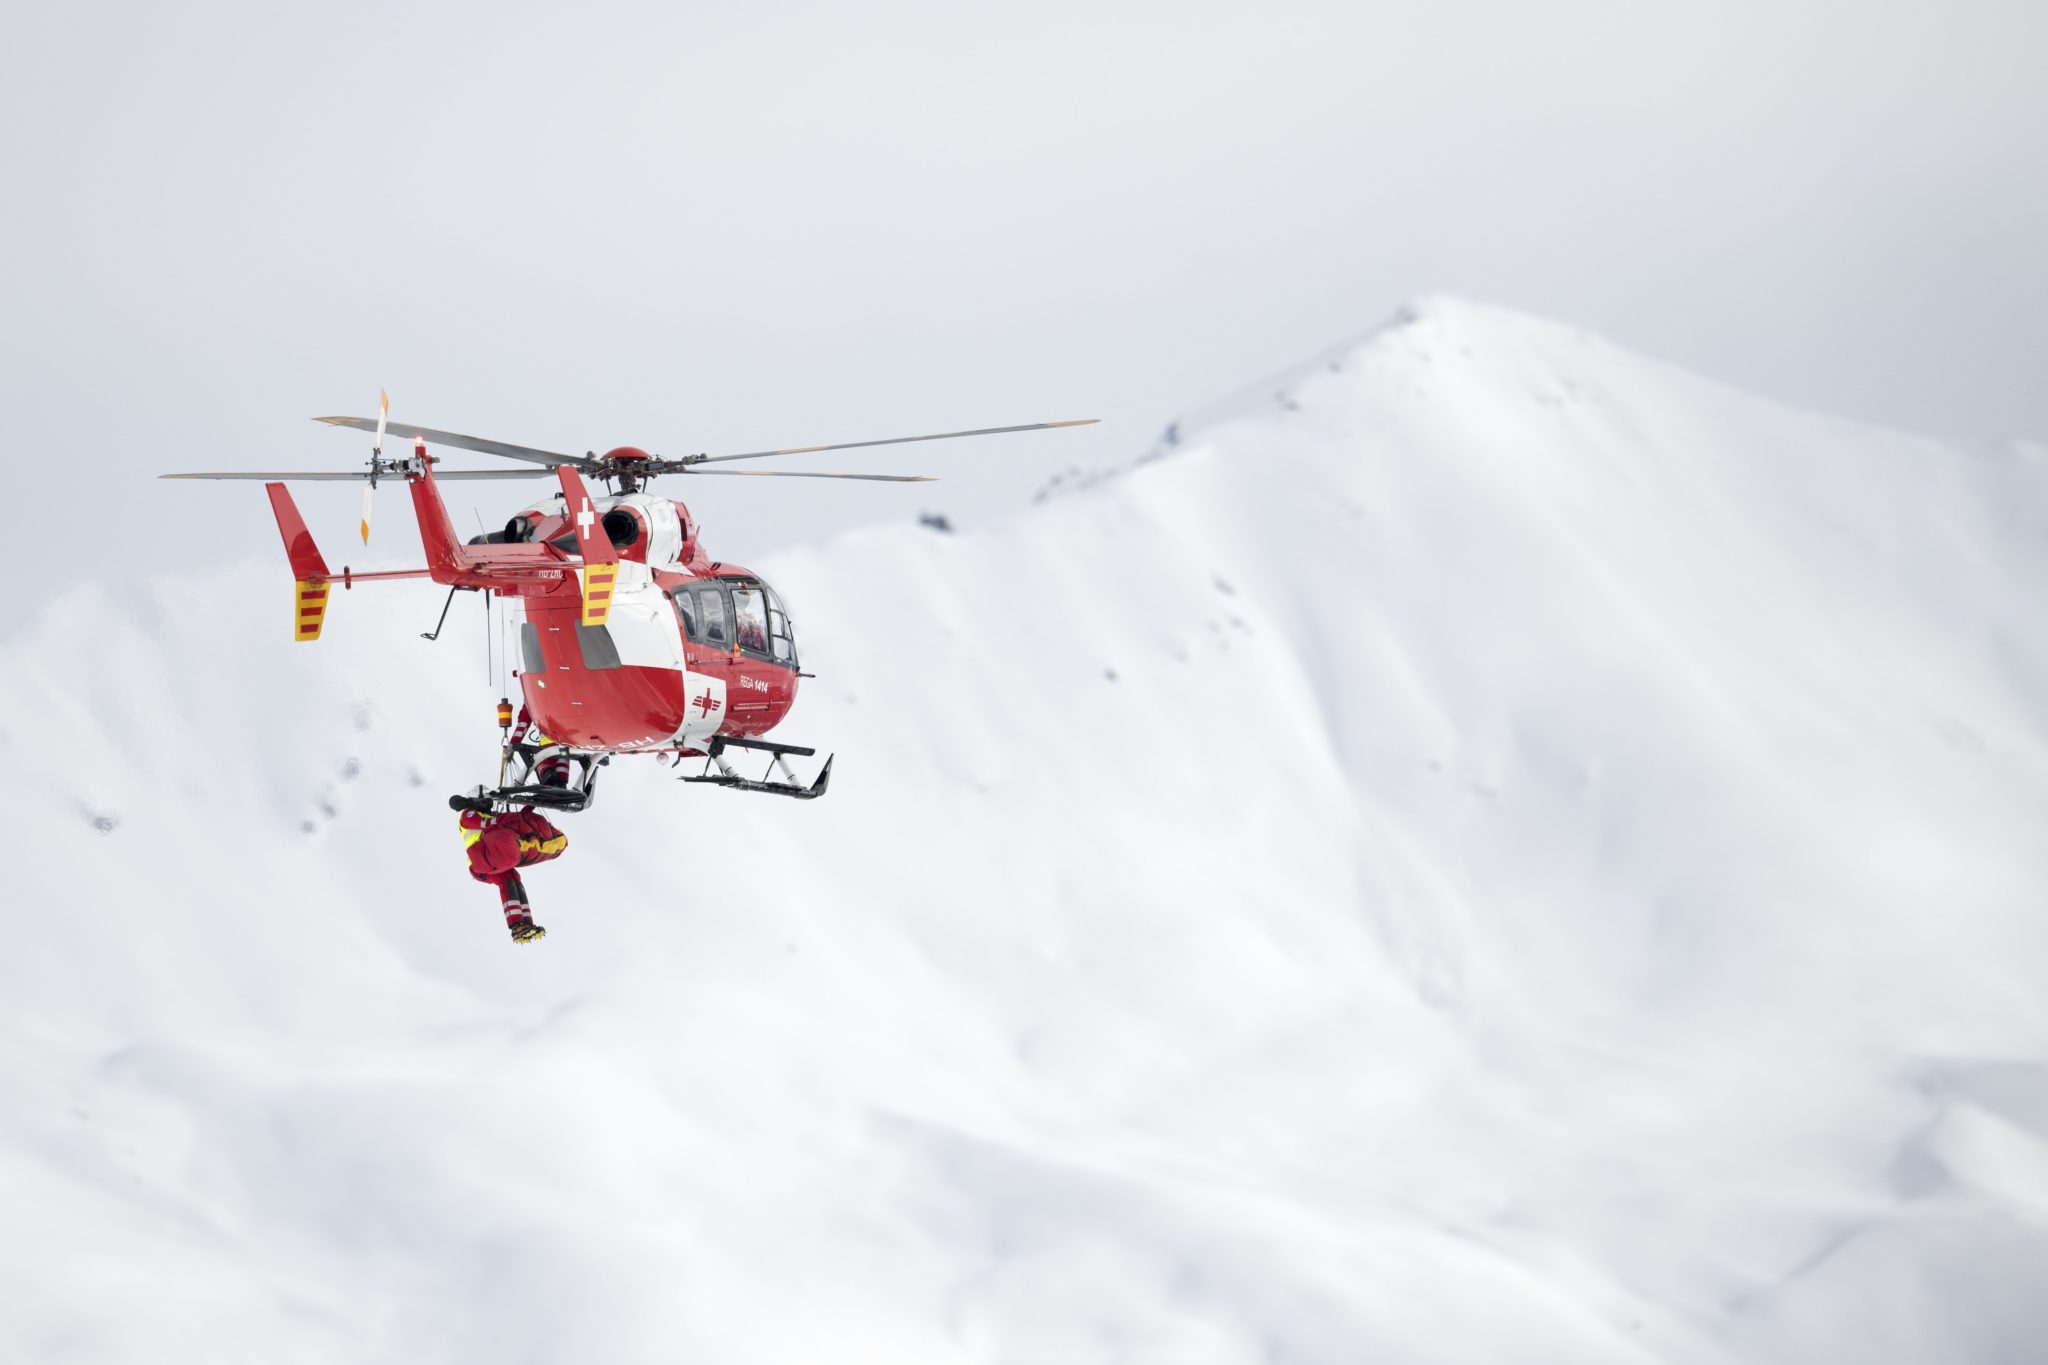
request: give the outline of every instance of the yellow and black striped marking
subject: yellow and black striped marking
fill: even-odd
[[[295,640],[301,642],[317,640],[321,633],[330,587],[326,581],[297,580],[296,588]]]
[[[602,563],[583,566],[582,624],[587,627],[603,626],[607,618],[617,571],[616,563]]]

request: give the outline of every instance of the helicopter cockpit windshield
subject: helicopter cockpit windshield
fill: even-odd
[[[797,660],[792,631],[787,614],[775,593],[763,581],[735,584],[732,595],[735,641],[743,652],[794,668]]]

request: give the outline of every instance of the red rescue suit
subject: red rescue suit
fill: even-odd
[[[528,809],[492,815],[466,810],[459,817],[473,878],[497,886],[508,925],[516,928],[520,920],[531,920],[531,911],[517,869],[557,858],[566,848],[566,836],[541,815]]]

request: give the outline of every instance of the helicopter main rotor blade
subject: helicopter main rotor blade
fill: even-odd
[[[948,432],[864,441],[819,445],[712,456],[686,457],[681,463],[693,466],[705,463],[754,459],[786,455],[829,451],[1047,429],[1093,424],[1101,419],[1077,419],[1071,420]],[[663,460],[664,465],[677,462]]]
[[[368,481],[369,473],[365,470],[356,472],[306,471],[274,472],[251,472],[247,471],[219,472],[170,473],[160,475],[160,479],[181,479],[292,481]],[[433,477],[437,482],[447,480],[495,480],[545,478],[550,476],[551,470],[464,470],[436,471]],[[383,477],[394,477],[387,472]]]
[[[784,477],[819,478],[901,482],[915,482],[938,481],[934,476],[901,476],[870,474],[781,471],[777,470],[717,471],[693,468],[686,468],[681,472],[693,476]]]
[[[545,465],[551,468],[568,463],[581,470],[597,463],[584,457],[557,453],[483,438],[401,423],[389,423],[391,431],[422,437],[431,443]],[[370,432],[379,432],[379,419],[345,416],[329,416],[312,419],[325,424]]]

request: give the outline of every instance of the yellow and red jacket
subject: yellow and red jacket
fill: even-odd
[[[546,861],[559,856],[566,848],[566,836],[543,817],[530,810],[489,815],[467,810],[460,815],[460,825],[473,877],[488,882],[519,867]]]

